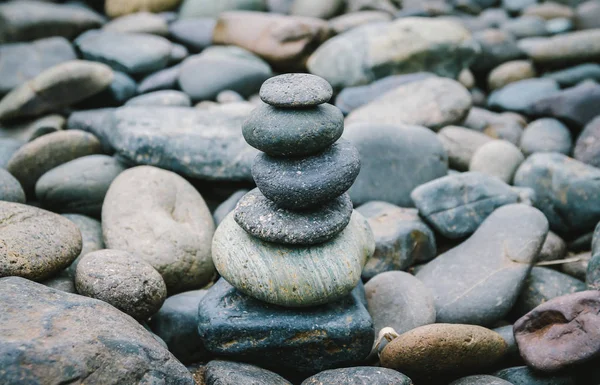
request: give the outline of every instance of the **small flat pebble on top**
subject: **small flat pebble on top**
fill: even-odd
[[[317,76],[309,74],[290,73],[271,78],[264,82],[260,90],[260,97],[264,102],[277,107],[308,107],[317,105],[328,102],[331,99],[333,92],[331,85],[325,80]]]

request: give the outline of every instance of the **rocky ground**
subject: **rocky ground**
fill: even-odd
[[[600,385],[600,0],[154,0],[18,1],[0,2],[0,385],[42,384],[361,385]]]

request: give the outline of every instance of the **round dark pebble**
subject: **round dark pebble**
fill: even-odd
[[[322,206],[306,211],[292,211],[281,208],[264,196],[258,189],[254,189],[243,197],[239,202],[235,210],[234,219],[245,231],[254,236],[265,241],[284,244],[293,244],[308,245],[322,243],[332,238],[344,229],[349,223],[353,208],[352,203],[348,194],[344,194],[338,197]]]

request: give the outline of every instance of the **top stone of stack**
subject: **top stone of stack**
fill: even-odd
[[[262,101],[270,105],[281,108],[298,108],[313,107],[328,102],[331,98],[333,94],[333,90],[330,84],[325,80],[315,75],[298,73],[291,73],[274,77],[264,82],[260,90],[259,94]]]

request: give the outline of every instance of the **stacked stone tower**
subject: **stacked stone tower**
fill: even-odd
[[[268,80],[261,86],[260,97],[266,103],[255,109],[242,128],[247,143],[263,152],[256,157],[252,171],[257,187],[242,198],[234,211],[220,224],[213,241],[213,259],[217,269],[224,279],[243,293],[265,302],[288,307],[314,306],[335,301],[349,294],[359,282],[362,268],[374,249],[373,237],[364,218],[354,211],[347,191],[359,173],[360,167],[359,152],[347,141],[342,138],[344,118],[338,108],[327,103],[332,96],[332,88],[323,78],[307,74],[285,74]]]

